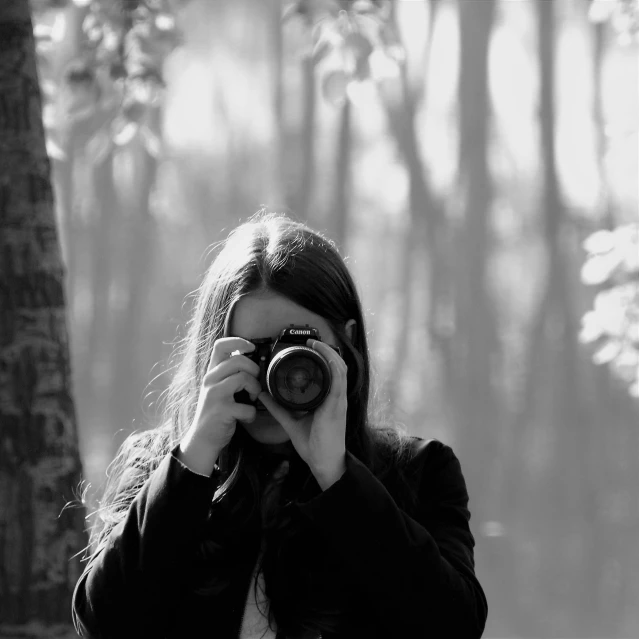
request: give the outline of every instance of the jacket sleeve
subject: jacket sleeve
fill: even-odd
[[[385,487],[364,464],[347,451],[346,471],[339,480],[318,496],[298,506],[318,529],[355,577],[375,619],[389,637],[414,638],[449,636],[458,639],[476,639],[482,636],[487,616],[487,601],[474,572],[474,540],[469,527],[468,494],[459,461],[450,447],[434,440],[419,451],[413,461],[421,472],[418,489],[418,504],[412,517],[401,510]]]
[[[194,473],[178,460],[175,448],[158,466],[133,500],[124,519],[112,529],[103,547],[91,558],[74,591],[72,609],[74,625],[81,636],[97,639],[151,636],[162,636],[162,619],[167,619],[189,574],[189,558],[193,557],[199,536],[207,518],[212,498],[219,482],[218,470],[208,477]],[[157,614],[161,610],[167,614]]]

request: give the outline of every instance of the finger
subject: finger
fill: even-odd
[[[339,378],[338,385],[339,393],[340,397],[346,397],[347,395],[348,380],[347,375],[347,369],[346,364],[340,365],[336,362],[335,367],[337,370],[337,374]]]
[[[346,364],[339,354],[328,344],[318,340],[310,339],[307,342],[307,346],[311,348],[323,356],[327,361],[336,363],[338,367],[342,367],[346,370]]]
[[[244,371],[241,371],[223,379],[217,386],[224,397],[232,397],[237,391],[246,390],[249,394],[253,402],[262,390],[260,383],[254,376]]]
[[[347,368],[345,362],[336,351],[327,344],[317,340],[309,339],[306,344],[317,352],[321,354],[328,362],[332,378],[331,389],[325,401],[335,399],[343,394],[345,395],[347,390]]]
[[[331,411],[337,411],[341,400],[346,395],[343,387],[344,385],[340,377],[340,374],[334,362],[330,360],[329,365],[332,378],[330,389],[319,410],[330,412]]]
[[[229,358],[232,352],[239,351],[243,353],[255,351],[255,345],[249,341],[239,337],[229,337],[216,340],[213,346],[211,357],[209,363],[208,370],[210,370],[223,361]]]
[[[231,408],[231,413],[234,418],[239,421],[246,423],[251,423],[255,420],[257,412],[255,406],[246,404],[238,403],[234,402]]]
[[[243,371],[257,378],[260,372],[260,366],[247,357],[242,355],[237,355],[223,361],[213,368],[208,371],[204,378],[203,383],[207,385],[215,384],[232,375]]]
[[[333,380],[331,387],[331,390],[335,389],[337,398],[339,398],[346,395],[347,389],[347,376],[345,366],[340,366],[335,360],[331,360],[330,364]]]

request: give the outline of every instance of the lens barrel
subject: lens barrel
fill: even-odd
[[[305,346],[292,346],[279,351],[271,360],[266,376],[268,391],[278,403],[291,410],[312,410],[321,404],[330,391],[332,379],[330,368],[326,359],[320,354],[314,350]]]

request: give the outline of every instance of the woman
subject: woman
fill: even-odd
[[[92,555],[74,593],[73,613],[77,631],[85,637],[173,637],[326,639],[451,637],[460,639],[481,637],[487,614],[486,598],[474,574],[473,537],[469,528],[468,494],[458,461],[451,448],[435,440],[424,441],[368,422],[370,365],[361,304],[351,276],[332,243],[310,229],[283,216],[259,214],[231,234],[200,285],[195,312],[180,351],[180,363],[169,390],[165,425],[128,438],[117,456],[92,536]],[[261,339],[277,340],[289,326],[317,329],[307,341],[305,330],[292,331],[307,349],[302,355],[324,363],[323,401],[312,409],[300,410],[264,387],[265,360],[255,354]],[[295,384],[306,384],[304,371],[294,368]]]

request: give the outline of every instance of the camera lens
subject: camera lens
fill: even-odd
[[[326,361],[320,354],[309,348],[300,346],[287,348],[279,352],[272,360],[267,375],[267,382],[269,391],[277,401],[286,407],[293,410],[311,410],[321,404],[330,390],[331,382],[330,370]]]
[[[313,381],[312,373],[302,366],[296,366],[291,368],[286,374],[284,382],[288,390],[292,393],[303,394],[309,389]]]

